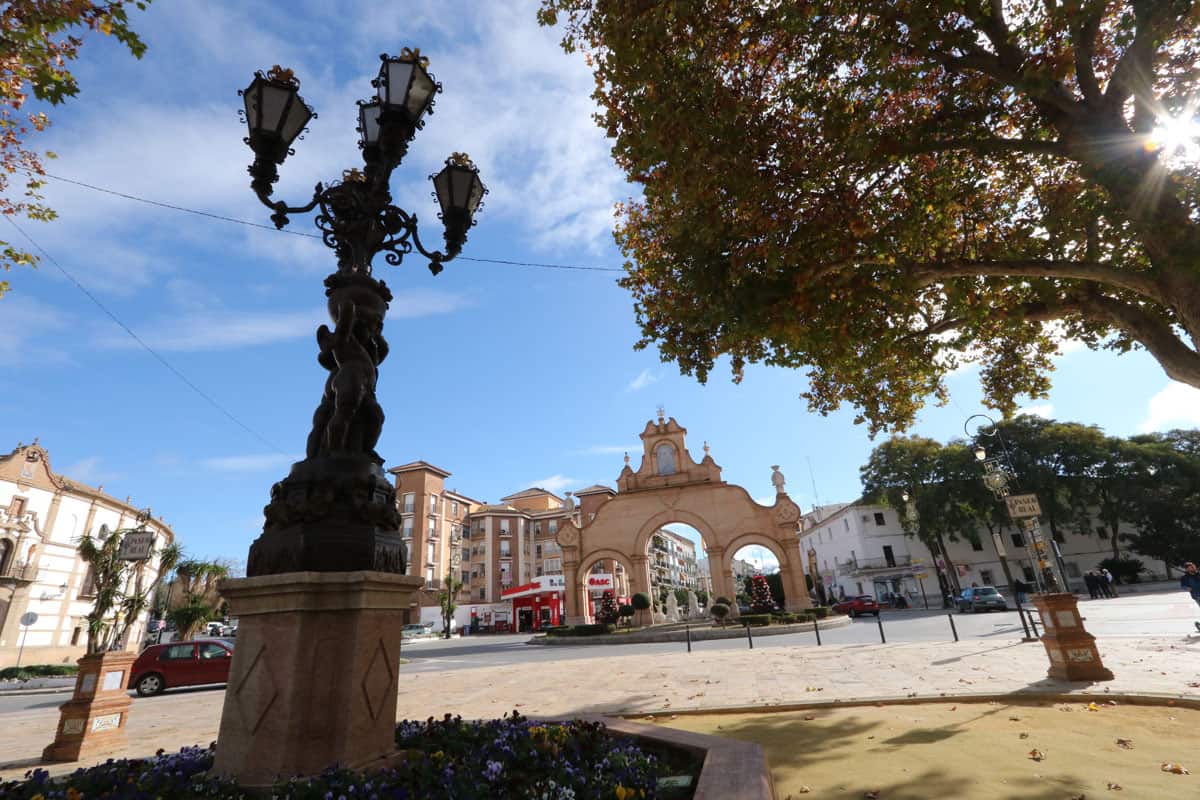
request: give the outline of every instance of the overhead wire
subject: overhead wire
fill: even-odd
[[[65,268],[22,227],[9,215],[4,215],[5,219],[51,264],[55,267],[82,293],[141,347],[194,392],[231,421],[262,443],[282,455],[287,455],[283,450],[238,418],[224,406],[197,385],[127,325]]]

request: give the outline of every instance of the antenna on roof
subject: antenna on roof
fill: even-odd
[[[819,497],[815,480],[815,475],[812,466],[810,457],[806,456],[806,459],[810,474],[810,479],[812,486],[814,502],[814,511],[819,505]]]

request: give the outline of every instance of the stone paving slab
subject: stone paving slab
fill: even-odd
[[[1047,659],[1041,643],[970,641],[946,643],[805,646],[646,655],[597,654],[596,658],[556,661],[548,659],[524,666],[407,673],[401,665],[398,718],[424,718],[452,712],[468,718],[493,717],[515,710],[527,716],[563,717],[578,714],[642,714],[659,711],[758,707],[910,696],[934,698],[962,695],[1034,692],[1065,693],[1104,692],[1200,698],[1200,636],[1164,638],[1117,638],[1098,641],[1105,663],[1115,674],[1115,680],[1101,684],[1063,682],[1046,678]],[[210,689],[174,692],[135,701],[128,721],[129,746],[123,756],[143,756],[192,744],[206,744],[216,737],[224,691]],[[15,777],[29,768],[52,737],[58,715],[55,697],[36,708],[0,715],[0,777]],[[53,773],[67,772],[79,765],[53,765]]]

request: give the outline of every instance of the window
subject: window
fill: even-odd
[[[181,644],[170,646],[164,650],[160,656],[160,660],[164,661],[171,660],[191,660],[194,658],[195,644]]]
[[[425,580],[427,585],[432,585],[434,582],[434,568],[430,565],[426,570]]]
[[[843,518],[843,522],[844,528],[847,532],[849,529],[848,518]]]
[[[462,548],[462,556],[461,561],[469,561],[471,554],[469,548]]]
[[[93,568],[89,564],[86,573],[80,586],[79,597],[93,597],[95,594],[95,576]]]
[[[482,601],[486,599],[486,588],[480,588],[478,592],[478,599]]]
[[[1024,547],[1025,545],[1024,539],[1022,534],[1018,532],[1011,534],[1011,540],[1014,547]]]
[[[464,569],[461,574],[461,580],[463,584],[468,583],[471,577],[469,571]]]
[[[543,548],[541,544],[537,544],[535,548],[535,556],[537,559],[541,559],[543,554]]]
[[[10,502],[9,511],[9,515],[14,518],[16,518],[24,515],[27,503],[27,498],[23,497],[13,497]]]
[[[1066,565],[1068,576],[1074,578],[1079,578],[1081,574],[1080,568],[1077,562],[1066,562]]]
[[[655,448],[655,459],[657,467],[657,475],[662,476],[675,474],[677,471],[675,451],[672,445],[666,443],[662,443]]]
[[[403,495],[403,505],[402,509],[404,513],[412,513],[414,509],[415,494],[411,493],[407,493]]]
[[[894,567],[896,564],[893,549],[893,547],[884,545],[882,549],[885,561],[888,567]]]
[[[432,518],[429,521],[429,535],[432,539],[438,537],[437,520]]]
[[[430,508],[429,513],[434,514],[438,513],[438,495],[434,494],[430,494]]]
[[[538,521],[533,523],[533,532],[535,536],[540,535],[542,531],[541,525],[540,521]]]
[[[1035,575],[1034,571],[1032,567],[1023,565],[1022,568],[1024,580],[1028,582],[1035,582]]]
[[[510,521],[506,519],[501,519],[499,522],[501,536],[510,536]]]
[[[407,539],[411,539],[413,534],[413,521],[411,517],[405,517],[402,522],[402,536]]]
[[[877,526],[884,526],[886,522],[885,516],[883,512],[874,512],[874,521]]]
[[[199,656],[201,660],[223,659],[231,657],[231,653],[219,644],[213,643],[204,643],[199,646]]]
[[[500,550],[499,552],[500,558],[511,558],[510,542],[507,540],[502,540],[500,543]]]
[[[554,535],[557,533],[558,525],[558,520],[550,520],[548,523],[548,532],[550,535]]]
[[[980,577],[983,584],[989,586],[994,585],[993,574],[991,570],[980,570]]]
[[[459,505],[457,501],[452,501],[451,506],[451,515],[454,517],[458,517],[459,513]]]
[[[426,554],[427,555],[426,562],[432,564],[435,559],[435,555],[434,544],[430,542],[431,543],[427,543]]]
[[[561,573],[562,569],[562,558],[554,558],[552,559],[546,559],[543,563],[543,569],[548,574],[552,574]]]
[[[971,546],[973,551],[979,552],[983,551],[983,547],[982,540],[977,537],[970,540]]]

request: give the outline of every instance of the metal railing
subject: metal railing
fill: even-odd
[[[13,561],[6,565],[0,572],[0,579],[10,579],[18,581],[31,581],[35,580],[37,572],[36,566],[30,563]]]

